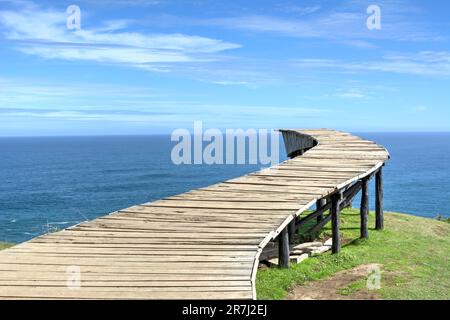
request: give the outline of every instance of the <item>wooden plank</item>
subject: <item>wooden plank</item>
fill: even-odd
[[[253,202],[237,203],[222,201],[215,201],[210,203],[194,201],[184,200],[172,200],[174,201],[169,201],[154,203],[148,206],[157,207],[180,208],[186,208],[225,209],[235,209],[264,210],[274,210],[279,209],[294,210],[299,206],[296,204],[290,204],[286,203],[280,204]]]
[[[142,227],[135,225],[128,226],[124,225],[120,226],[114,225],[93,226],[89,225],[73,227],[69,230],[77,231],[92,232],[110,232],[132,234],[136,234],[136,232],[144,232],[145,235],[148,232],[158,235],[163,233],[184,234],[187,230],[183,227],[177,228],[177,225],[170,224],[172,226],[165,228],[164,227],[158,228],[157,226],[151,227]],[[189,228],[190,233],[195,232],[205,234],[206,237],[210,234],[223,234],[240,236],[244,230],[253,235],[263,236],[272,229],[266,225],[266,228],[258,228],[255,226],[244,228],[222,227],[208,227],[196,226],[194,225]]]
[[[110,249],[137,250],[135,251],[144,250],[183,250],[187,251],[196,250],[219,250],[223,251],[232,250],[255,250],[259,247],[256,245],[232,245],[210,244],[184,244],[180,243],[160,244],[159,243],[153,244],[111,244],[107,243],[103,244],[97,243],[89,243],[84,245],[78,244],[57,244],[50,243],[36,242],[32,241],[15,246],[9,249],[4,249],[2,252],[24,248],[24,249],[32,247],[33,248],[39,247],[40,248],[53,248],[56,246],[59,248],[66,248],[69,250],[98,248],[99,250]]]
[[[105,230],[91,230],[87,231],[83,230],[78,230],[74,228],[68,230],[62,230],[59,235],[50,234],[46,237],[55,237],[64,236],[69,237],[73,236],[80,237],[92,237],[132,239],[162,239],[169,238],[173,239],[177,238],[186,239],[202,239],[229,238],[228,235],[220,233],[210,233],[194,234],[186,230],[181,229],[176,232],[153,231],[151,232],[138,231],[130,232],[124,232]],[[267,234],[265,233],[252,232],[250,229],[245,232],[237,232],[233,235],[238,238],[258,238],[263,237]]]
[[[149,221],[141,222],[137,219],[110,219],[108,220],[96,221],[92,223],[81,225],[75,228],[84,228],[82,227],[91,228],[123,229],[146,230],[161,230],[168,231],[193,228],[200,232],[203,228],[206,231],[210,230],[214,231],[223,232],[245,229],[246,230],[250,228],[254,230],[258,229],[264,231],[271,227],[267,223],[274,220],[272,219],[267,222],[263,222],[255,221],[256,222],[242,221],[235,222],[233,221],[199,221],[191,222],[183,220],[173,220],[170,224],[158,221]]]
[[[252,299],[252,291],[243,289],[235,290],[226,290],[220,291],[216,289],[215,291],[202,291],[201,288],[197,288],[198,291],[179,289],[168,292],[159,292],[148,290],[124,291],[124,289],[120,290],[111,290],[111,288],[95,290],[81,287],[79,290],[75,289],[61,289],[53,287],[28,287],[25,289],[21,287],[16,287],[4,286],[0,288],[0,298],[26,298],[69,299],[156,299]]]
[[[143,274],[121,273],[83,273],[81,279],[83,281],[106,281],[129,282],[137,282],[141,281],[158,283],[162,281],[171,282],[184,281],[197,282],[201,283],[207,281],[248,281],[248,275],[202,274]],[[0,275],[0,280],[5,281],[13,282],[17,280],[30,281],[67,281],[68,275],[67,273],[47,271],[32,272],[22,271],[3,271]]]
[[[163,199],[169,201],[200,201],[203,203],[211,203],[209,202],[217,203],[224,202],[231,203],[246,204],[248,203],[261,205],[274,204],[297,203],[299,199],[294,197],[288,198],[287,197],[281,198],[264,198],[254,194],[254,197],[246,197],[241,195],[231,196],[227,197],[224,193],[217,196],[213,195],[208,196],[206,195],[185,195],[175,196],[168,198]],[[308,198],[303,199],[308,201]]]
[[[121,211],[119,215],[112,215],[107,217],[111,219],[142,219],[142,221],[156,221],[166,217],[168,221],[217,221],[215,222],[224,221],[248,221],[252,219],[263,221],[265,220],[269,221],[280,217],[284,217],[293,210],[279,209],[268,212],[257,210],[242,210],[238,211],[230,209],[226,210],[213,208],[181,208],[174,210],[178,212],[167,213],[163,211],[173,209],[170,207],[154,207],[155,211],[151,212],[128,210]],[[191,209],[193,210],[191,214],[187,213]],[[160,208],[162,212],[157,212]],[[248,217],[248,219],[242,218],[244,217]]]
[[[157,279],[161,275],[217,275],[225,275],[230,276],[234,275],[249,276],[251,273],[251,268],[245,267],[233,268],[223,267],[224,263],[221,263],[222,267],[217,267],[217,265],[204,266],[196,264],[196,266],[185,266],[182,268],[168,264],[167,266],[157,268],[155,267],[143,269],[142,265],[136,266],[119,266],[115,265],[103,266],[94,266],[86,265],[80,266],[82,273],[97,274],[107,274],[114,275],[118,274],[131,275],[151,275]],[[72,265],[67,265],[63,264],[57,265],[48,265],[42,264],[38,265],[28,264],[0,264],[0,269],[1,273],[17,273],[40,274],[44,272],[58,273],[67,275],[67,267]]]
[[[148,216],[163,214],[167,216],[173,215],[174,216],[180,216],[184,214],[193,216],[198,215],[203,215],[209,213],[208,216],[215,215],[211,218],[214,218],[217,214],[219,217],[228,215],[232,216],[237,214],[238,215],[252,215],[256,216],[267,215],[271,216],[273,214],[269,214],[266,212],[262,212],[258,209],[240,208],[230,208],[226,210],[222,208],[201,208],[197,207],[191,208],[178,207],[178,208],[144,205],[137,207],[133,207],[119,211],[121,213],[144,214],[149,214]],[[286,213],[291,212],[291,209],[285,209],[281,208],[273,212]]]
[[[140,279],[132,281],[128,280],[121,281],[113,280],[87,280],[82,277],[80,285],[85,288],[94,288],[101,287],[106,288],[110,287],[117,288],[153,288],[157,289],[166,288],[206,288],[206,291],[212,287],[219,287],[223,288],[230,287],[234,288],[239,287],[243,287],[242,289],[248,289],[251,285],[250,279],[244,280],[238,280],[228,281],[218,280],[200,281],[196,280],[190,281],[183,280],[169,281],[162,281],[152,280],[148,281]],[[35,286],[44,287],[60,287],[64,288],[67,287],[67,276],[66,279],[50,280],[20,280],[0,279],[0,287],[11,286],[31,287]]]
[[[147,239],[131,238],[98,237],[85,236],[85,237],[74,236],[70,237],[65,237],[56,235],[50,236],[51,235],[37,239],[33,242],[38,243],[42,242],[59,244],[62,243],[85,244],[90,244],[95,243],[104,244],[108,243],[113,244],[165,244],[169,243],[168,238],[151,238]],[[250,238],[246,239],[232,238],[192,238],[190,239],[178,239],[173,241],[174,243],[191,244],[210,244],[239,245],[243,244],[248,245],[256,245],[260,243],[260,238]]]
[[[110,263],[118,263],[127,262],[139,264],[141,263],[146,264],[156,262],[172,262],[187,263],[199,261],[206,262],[239,262],[237,263],[253,261],[253,254],[241,255],[206,255],[202,254],[192,255],[121,255],[83,254],[74,255],[69,253],[67,254],[53,254],[31,253],[11,253],[3,255],[1,256],[0,263],[26,263],[38,261],[47,264],[58,262],[67,263],[78,263],[81,265],[85,263],[95,263],[95,265],[98,263],[102,265]]]
[[[262,191],[242,192],[238,192],[228,189],[223,189],[221,190],[201,190],[184,195],[179,195],[168,198],[166,198],[167,200],[172,199],[184,199],[208,201],[221,201],[225,200],[235,202],[241,202],[239,201],[247,202],[251,201],[266,202],[276,202],[295,201],[299,199],[310,200],[311,193],[307,194],[297,193],[285,194],[281,192],[274,194],[272,198],[268,197],[268,193]]]
[[[151,265],[162,260],[166,257],[167,261],[190,265],[201,259],[204,263],[206,261],[211,263],[220,262],[227,262],[227,265],[236,265],[246,264],[253,255],[243,255],[239,256],[225,255],[201,255],[203,254],[182,256],[178,255],[167,256],[161,255],[128,255],[124,256],[114,255],[91,255],[87,254],[81,255],[77,255],[63,254],[53,255],[34,253],[10,253],[1,255],[0,264],[8,264],[12,263],[21,264],[37,263],[48,264],[70,264],[103,265],[111,263],[123,264],[130,263],[129,265],[140,265],[142,264]]]
[[[349,179],[355,175],[349,174],[323,174],[293,173],[287,172],[285,173],[269,173],[253,174],[249,176],[254,177],[261,177],[282,178],[288,180],[292,179],[299,180],[299,179],[306,180],[314,179],[316,181],[320,182],[323,180],[328,181],[332,180]]]
[[[334,189],[331,187],[316,187],[310,186],[307,188],[298,187],[294,186],[290,186],[281,184],[277,185],[246,184],[232,184],[224,183],[223,185],[217,188],[217,190],[223,189],[232,190],[243,192],[252,192],[256,190],[262,192],[267,192],[276,194],[279,193],[286,194],[291,193],[295,194],[299,193],[308,194],[308,193],[315,194],[321,194],[328,191]]]
[[[57,256],[59,255],[82,256],[96,255],[101,256],[110,256],[115,257],[119,255],[122,257],[127,256],[138,256],[142,257],[149,256],[196,256],[219,256],[223,257],[232,256],[250,256],[254,254],[255,249],[252,250],[240,251],[230,249],[228,250],[210,250],[206,251],[202,250],[194,250],[187,252],[187,250],[178,250],[165,249],[153,250],[125,250],[119,249],[115,250],[111,249],[101,249],[93,247],[89,248],[76,248],[76,249],[57,246],[49,247],[35,246],[35,247],[13,250],[9,250],[8,253],[23,254],[37,254]]]
[[[278,186],[282,187],[284,186],[309,188],[313,187],[320,188],[332,188],[340,181],[336,181],[335,183],[331,182],[305,181],[288,181],[279,179],[273,180],[268,179],[264,180],[249,180],[244,181],[240,181],[226,182],[227,183],[239,185],[247,185],[262,186],[260,187],[267,186]]]

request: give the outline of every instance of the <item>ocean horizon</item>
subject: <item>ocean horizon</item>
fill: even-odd
[[[22,242],[51,231],[68,227],[83,221],[90,220],[130,206],[152,201],[233,178],[261,169],[261,165],[174,165],[171,160],[171,149],[176,143],[170,141],[170,134],[129,135],[34,137],[0,137],[1,162],[0,167],[0,178],[2,182],[0,189],[0,241],[16,243]],[[439,215],[450,216],[450,204],[442,200],[450,197],[450,172],[446,169],[450,159],[450,132],[385,132],[354,133],[385,146],[392,155],[384,170],[385,184],[384,211],[392,211],[433,218]],[[280,141],[280,161],[287,159],[283,145]],[[371,209],[373,209],[373,184],[370,185]]]

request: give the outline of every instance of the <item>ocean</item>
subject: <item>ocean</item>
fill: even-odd
[[[0,241],[18,243],[51,231],[64,228],[86,220],[90,220],[120,209],[209,185],[261,169],[261,165],[174,165],[171,160],[171,151],[174,144],[168,135],[152,136],[59,137],[9,138],[0,138]],[[450,216],[450,172],[447,167],[450,162],[450,133],[355,133],[360,136],[380,143],[388,149],[392,158],[384,170],[385,196],[385,210],[435,218],[438,214]],[[285,159],[284,146],[280,142],[281,160]]]

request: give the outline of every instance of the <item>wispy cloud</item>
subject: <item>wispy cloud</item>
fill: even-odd
[[[151,111],[141,111],[126,109],[115,109],[111,110],[97,109],[91,109],[87,110],[79,109],[72,110],[67,108],[63,110],[57,109],[13,108],[0,108],[0,115],[4,118],[9,117],[25,119],[25,118],[38,120],[43,119],[57,119],[69,121],[87,121],[129,123],[159,123],[164,122],[169,123],[190,125],[193,121],[200,120],[216,124],[225,124],[229,127],[233,127],[234,120],[239,119],[249,119],[249,125],[259,122],[258,118],[262,117],[273,120],[276,119],[292,118],[302,119],[319,118],[324,115],[332,113],[332,110],[327,109],[295,107],[289,108],[284,108],[268,106],[228,105],[210,105],[199,104],[195,105],[189,105],[189,109],[179,105],[172,108],[162,108]],[[199,118],[199,112],[206,112],[205,115]],[[225,114],[221,110],[234,111]]]
[[[171,34],[148,34],[124,31],[132,21],[126,20],[119,20],[105,21],[97,28],[72,31],[66,29],[66,14],[50,9],[44,9],[27,5],[15,10],[0,10],[0,26],[4,31],[5,36],[19,51],[27,54],[40,56],[49,59],[80,60],[89,60],[99,62],[123,64],[131,66],[157,69],[158,64],[180,63],[208,61],[218,59],[213,55],[226,50],[239,48],[240,45],[216,39],[193,35],[187,35],[179,33]]]
[[[312,38],[325,39],[351,46],[362,48],[375,48],[376,46],[373,42],[379,40],[393,40],[398,41],[425,42],[442,40],[444,36],[431,31],[425,26],[420,24],[415,17],[421,13],[419,9],[404,1],[391,1],[381,0],[377,2],[382,8],[382,29],[375,32],[370,30],[366,26],[367,15],[366,10],[369,3],[365,1],[358,2],[354,1],[339,2],[339,4],[335,4],[333,9],[321,10],[321,6],[305,7],[285,7],[285,10],[295,14],[288,16],[282,16],[262,14],[244,15],[202,20],[196,23],[215,26],[231,29],[236,29],[299,38]]]
[[[329,72],[333,72],[337,71],[355,73],[368,72],[370,71],[412,75],[429,76],[450,76],[450,52],[423,51],[412,54],[387,54],[381,59],[377,61],[349,61],[326,59],[300,59],[295,62],[295,65],[303,69],[323,69]]]
[[[339,90],[333,95],[340,98],[349,99],[360,99],[367,98],[369,97],[369,93],[357,88],[353,88],[344,90]]]
[[[309,6],[298,6],[294,5],[292,6],[285,6],[282,11],[293,13],[300,16],[307,15],[317,12],[323,8],[319,5]]]
[[[214,123],[220,122],[232,126],[234,120],[244,118],[253,123],[266,119],[299,118],[316,118],[333,113],[331,109],[319,107],[299,105],[283,106],[256,104],[256,105],[235,103],[224,104],[204,102],[199,96],[189,98],[185,93],[179,98],[174,93],[169,94],[149,88],[123,85],[81,84],[72,85],[68,84],[43,83],[29,82],[24,79],[12,79],[0,78],[0,122],[6,121],[6,118],[43,120],[48,119],[58,119],[70,121],[84,121],[152,123],[184,123],[188,124],[200,119]]]
[[[23,108],[0,108],[0,112],[3,116],[37,118],[57,118],[76,121],[90,121],[94,120],[99,121],[139,122],[149,122],[165,120],[170,120],[170,116],[175,115],[174,113],[157,111],[144,111],[122,110],[69,110],[47,109]]]
[[[128,27],[136,22],[135,20],[127,19],[119,19],[115,20],[112,20],[104,21],[101,26],[94,29],[91,30],[96,33],[101,32],[109,32],[121,30],[128,28]]]
[[[145,7],[159,5],[164,3],[168,1],[166,0],[96,0],[94,4],[101,5],[108,5],[133,6],[138,6]],[[77,0],[82,3],[87,2],[92,4],[92,0]]]

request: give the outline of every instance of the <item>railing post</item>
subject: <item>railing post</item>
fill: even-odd
[[[334,254],[339,253],[341,248],[340,229],[340,206],[342,199],[342,193],[340,190],[339,192],[333,195],[332,195],[331,199],[332,203],[331,210],[332,235],[332,253]]]
[[[278,264],[279,268],[288,268],[289,266],[290,253],[289,242],[288,227],[285,227],[280,233],[278,237],[279,252],[278,257]]]
[[[384,227],[384,223],[383,202],[383,185],[382,168],[380,168],[376,174],[376,193],[375,198],[376,196],[376,227],[375,225],[376,230],[382,230]]]
[[[360,233],[360,237],[363,239],[367,239],[369,238],[368,229],[368,225],[369,203],[369,191],[368,186],[369,178],[364,178],[362,181],[361,201],[360,214],[361,218]]]
[[[316,202],[316,210],[318,210],[326,205],[327,202],[325,198],[321,199]],[[317,215],[317,223],[319,223],[323,220],[324,214],[325,213],[321,213],[318,217]]]

